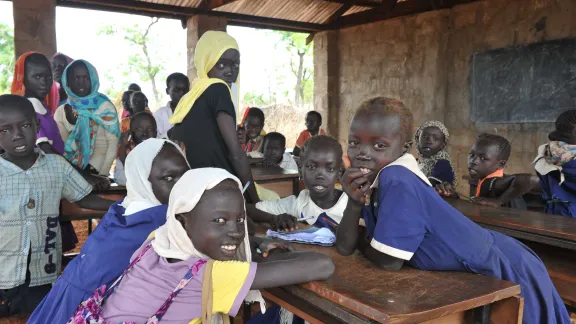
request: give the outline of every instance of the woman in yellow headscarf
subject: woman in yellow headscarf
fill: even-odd
[[[192,168],[215,167],[224,169],[236,176],[245,184],[250,181],[250,185],[247,191],[247,199],[254,203],[260,200],[256,192],[248,159],[238,141],[236,130],[236,110],[232,100],[231,87],[237,80],[239,74],[240,54],[236,40],[225,32],[213,31],[208,31],[199,40],[195,49],[194,64],[197,71],[197,78],[193,80],[190,91],[182,98],[169,121],[175,125],[169,138],[184,144],[186,156]]]

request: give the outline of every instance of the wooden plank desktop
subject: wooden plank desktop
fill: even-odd
[[[292,195],[297,195],[299,192],[299,175],[298,170],[288,170],[278,167],[273,167],[253,166],[251,168],[254,181],[266,189],[274,191],[282,198]]]

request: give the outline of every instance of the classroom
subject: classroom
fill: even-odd
[[[576,0],[13,0],[15,69],[11,94],[0,93],[0,235],[10,243],[0,246],[0,278],[0,323],[224,323],[261,324],[373,323],[576,324],[576,183],[576,112]],[[156,111],[135,80],[122,94],[122,110],[98,90],[98,68],[82,58],[71,59],[57,50],[56,7],[77,8],[179,20],[186,31],[187,71],[169,71],[165,89],[172,101]],[[240,113],[237,82],[243,50],[226,31],[229,25],[309,34],[306,43],[313,43],[313,109],[302,113],[302,129],[293,148],[286,144],[288,135],[263,127],[270,111],[253,106]],[[70,222],[87,224],[87,239],[72,254],[66,244],[74,229]],[[31,69],[39,80],[45,64],[50,81],[33,81]],[[59,77],[51,78],[59,59],[64,61]]]

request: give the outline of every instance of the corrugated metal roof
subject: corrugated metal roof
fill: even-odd
[[[161,4],[175,6],[192,8],[196,8],[201,4],[203,0],[139,0],[137,1],[143,2]]]
[[[360,12],[371,9],[370,7],[354,6],[349,9],[349,10],[345,12],[343,16],[344,16]]]

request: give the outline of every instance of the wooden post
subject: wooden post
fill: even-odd
[[[55,53],[57,48],[55,23],[56,15],[55,9],[56,7],[56,0],[13,0],[14,32],[15,53],[17,57],[29,51],[37,51],[49,57]]]
[[[217,17],[212,17],[201,15],[196,15],[187,20],[187,57],[188,61],[187,68],[187,73],[190,80],[194,80],[197,76],[194,64],[194,55],[197,42],[204,33],[209,30],[226,31],[227,21],[225,18]]]
[[[320,32],[314,35],[314,104],[315,110],[321,113],[323,117],[323,127],[327,128],[329,134],[335,138],[339,138],[340,85],[340,59],[338,42],[339,36],[339,30]]]

